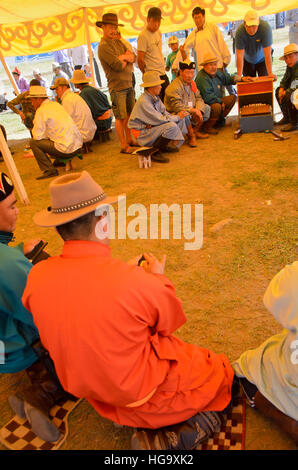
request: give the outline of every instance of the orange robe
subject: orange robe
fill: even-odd
[[[61,255],[36,264],[30,272],[23,298],[24,305],[32,314],[43,344],[53,358],[58,376],[64,389],[76,396],[87,399],[100,415],[120,424],[136,427],[156,428],[184,421],[200,411],[206,410],[221,411],[229,404],[234,373],[225,354],[216,354],[199,346],[186,343],[172,335],[186,321],[181,302],[177,297],[173,285],[166,276],[149,274],[140,267],[129,265],[110,256],[110,248],[101,243],[86,241],[70,241],[65,243]],[[152,397],[140,406],[128,407],[131,403],[141,400],[155,390]]]

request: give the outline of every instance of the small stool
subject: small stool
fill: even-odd
[[[110,130],[106,130],[102,131],[98,130],[96,133],[97,139],[98,137],[99,142],[105,142],[110,140]]]
[[[79,153],[71,157],[67,158],[60,158],[58,159],[64,163],[65,163],[65,171],[68,171],[75,170],[75,166],[72,160],[76,157],[80,159],[81,161],[83,158],[83,157],[81,153]]]
[[[139,168],[143,168],[147,169],[151,167],[151,155],[148,156],[138,155],[139,167]]]
[[[87,154],[88,153],[92,151],[92,150],[91,146],[92,142],[86,142],[84,143],[83,144],[83,150],[82,148],[83,153]]]

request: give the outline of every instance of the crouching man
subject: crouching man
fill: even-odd
[[[180,147],[184,141],[184,135],[187,134],[187,128],[185,118],[189,113],[183,110],[174,115],[167,112],[164,105],[159,97],[163,81],[160,77],[158,72],[154,71],[150,71],[143,74],[143,83],[140,85],[144,88],[144,92],[137,101],[134,107],[129,120],[128,125],[135,137],[137,142],[141,146],[152,146],[164,152],[178,152]],[[150,157],[154,161],[162,163],[170,162],[168,158],[159,153],[156,153]]]
[[[204,67],[197,74],[195,81],[205,103],[209,104],[211,108],[210,118],[203,128],[210,134],[218,134],[218,131],[214,127],[221,127],[225,125],[225,119],[226,117],[232,109],[236,101],[236,96],[234,95],[224,96],[224,87],[234,84],[242,79],[237,75],[231,75],[224,71],[219,70],[217,66],[217,61],[216,57],[210,54],[206,54],[203,61],[200,65]]]
[[[172,81],[170,85],[166,88],[165,95],[165,105],[168,112],[177,114],[182,111],[189,113],[189,115],[185,118],[188,134],[189,143],[190,147],[196,147],[196,138],[209,138],[208,134],[200,132],[200,129],[203,124],[203,122],[208,120],[210,115],[210,109],[209,105],[205,104],[197,87],[194,81],[195,67],[195,62],[191,62],[190,60],[186,60],[179,63],[179,76]]]

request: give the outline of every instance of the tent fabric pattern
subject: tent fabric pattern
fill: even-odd
[[[242,19],[247,10],[254,9],[262,16],[297,7],[296,1],[290,0],[240,0],[203,0],[199,2],[195,0],[164,0],[157,2],[150,0],[128,1],[115,4],[113,0],[43,0],[42,4],[39,0],[1,0],[0,11],[0,46],[3,56],[27,55],[52,51],[86,44],[86,32],[84,20],[84,8],[87,8],[87,19],[91,42],[98,42],[101,37],[101,30],[94,24],[100,19],[104,13],[113,12],[118,14],[119,22],[125,24],[121,31],[124,38],[136,37],[145,26],[148,9],[153,5],[161,8],[163,16],[161,27],[161,32],[171,32],[183,29],[189,29],[194,27],[191,12],[194,7],[198,5],[206,9],[206,17],[208,22],[218,23]]]

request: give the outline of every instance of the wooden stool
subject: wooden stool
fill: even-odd
[[[81,153],[79,153],[69,158],[60,158],[58,159],[64,163],[65,163],[65,171],[68,171],[75,170],[76,165],[74,164],[73,159],[77,157],[78,158],[81,160],[83,159],[83,157]]]
[[[139,168],[143,168],[147,169],[151,167],[151,158],[150,154],[149,156],[138,155],[139,167]]]
[[[101,142],[105,142],[110,140],[110,130],[101,131],[97,130],[96,135],[100,143]]]

